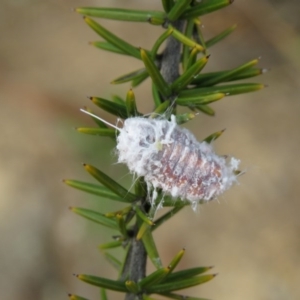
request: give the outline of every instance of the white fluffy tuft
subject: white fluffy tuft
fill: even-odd
[[[161,188],[165,194],[170,195],[175,198],[180,198],[189,200],[194,205],[201,200],[210,200],[215,198],[229,188],[236,180],[236,176],[234,172],[238,167],[240,161],[232,157],[228,163],[224,157],[216,155],[211,145],[205,142],[198,142],[192,133],[176,124],[175,116],[171,116],[171,121],[159,119],[149,119],[138,117],[126,119],[117,139],[117,145],[118,161],[126,164],[131,172],[144,177],[148,187],[154,188],[153,197],[152,202],[157,196],[156,189]]]

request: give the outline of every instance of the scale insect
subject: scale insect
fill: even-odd
[[[231,187],[231,185],[237,181],[236,171],[240,161],[232,157],[229,161],[224,157],[217,155],[213,150],[212,145],[205,142],[199,142],[191,132],[177,125],[176,120],[174,115],[171,116],[171,121],[164,119],[152,119],[140,117],[135,117],[129,118],[124,121],[123,128],[119,128],[92,114],[82,109],[81,111],[98,119],[119,131],[116,148],[118,156],[118,162],[126,164],[131,172],[139,176],[143,176],[148,186],[149,192],[153,187],[152,202],[157,196],[156,189],[161,189],[165,194],[177,198],[190,201],[193,207],[198,204],[200,200],[208,201],[215,198]]]

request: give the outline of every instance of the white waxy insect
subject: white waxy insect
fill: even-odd
[[[120,133],[117,138],[117,146],[118,162],[125,163],[128,167],[130,171],[138,176],[143,176],[149,188],[160,189],[166,194],[176,198],[186,199],[194,205],[201,200],[209,201],[217,197],[230,187],[236,180],[236,172],[240,161],[232,157],[228,162],[225,157],[219,156],[214,152],[211,144],[197,141],[193,134],[189,131],[177,125],[175,116],[171,116],[171,121],[164,119],[152,119],[140,117],[135,117],[129,118],[124,121],[123,128],[119,128],[112,125],[101,119],[104,122],[117,129]],[[84,112],[98,118],[88,112],[81,110]]]

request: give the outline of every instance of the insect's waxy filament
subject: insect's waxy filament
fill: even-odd
[[[98,116],[94,115],[94,114],[87,111],[83,109],[80,109],[80,111],[84,112],[84,113],[89,115],[101,121],[107,125],[112,127],[119,131],[121,131],[121,129],[114,125],[101,118]]]

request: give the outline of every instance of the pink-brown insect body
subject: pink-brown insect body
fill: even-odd
[[[187,130],[178,126],[173,116],[171,121],[165,120],[149,119],[136,117],[125,120],[123,129],[121,129],[117,141],[117,149],[120,162],[126,163],[131,172],[144,177],[149,187],[153,187],[154,189],[161,188],[163,192],[175,198],[187,199],[193,203],[197,203],[201,200],[210,200],[216,197],[230,187],[236,180],[236,176],[234,173],[238,165],[238,161],[233,158],[228,164],[226,159],[215,154],[211,145],[204,142],[198,142],[194,136]]]

